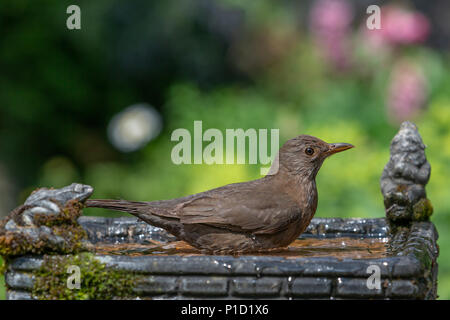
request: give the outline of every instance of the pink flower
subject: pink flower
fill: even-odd
[[[421,13],[397,6],[385,6],[381,8],[381,29],[367,30],[368,37],[374,37],[375,41],[381,41],[392,44],[415,44],[420,43],[426,40],[429,34],[430,26],[428,19]]]
[[[352,21],[353,17],[352,9],[348,1],[338,0],[317,0],[314,4],[311,10],[310,18],[310,22],[313,32],[324,35],[329,34],[342,33],[346,33]]]
[[[405,120],[409,120],[415,118],[425,106],[426,104],[428,93],[428,84],[422,68],[417,63],[405,59],[395,64],[390,77],[387,101],[388,112],[392,120],[399,123]]]
[[[344,0],[319,0],[314,3],[310,13],[310,28],[317,44],[323,55],[336,67],[340,69],[344,69],[348,67],[349,63],[350,49],[348,44],[348,40],[350,33],[350,26],[353,19],[353,11],[349,2]]]

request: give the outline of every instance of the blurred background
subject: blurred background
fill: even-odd
[[[428,1],[321,0],[315,1],[282,0],[278,1],[196,0],[134,1],[104,0],[89,1],[17,0],[0,2],[0,215],[5,215],[24,200],[34,188],[45,186],[61,187],[76,181],[95,186],[94,198],[121,198],[132,200],[153,200],[180,197],[226,184],[260,178],[260,165],[174,165],[171,160],[171,151],[176,143],[170,140],[172,131],[178,128],[193,130],[193,120],[203,120],[203,128],[280,129],[280,144],[299,134],[311,134],[329,142],[350,142],[358,147],[326,161],[317,178],[320,198],[316,217],[384,217],[384,209],[378,181],[389,156],[389,145],[402,120],[415,121],[427,147],[427,156],[433,169],[427,191],[435,209],[432,219],[438,228],[440,251],[438,292],[441,299],[450,299],[450,69],[449,61],[450,2],[446,0]],[[81,9],[81,30],[67,30],[67,6],[77,4]],[[369,30],[366,26],[368,5],[381,6],[381,30]],[[111,212],[90,208],[84,214],[118,216]],[[0,279],[0,298],[4,298],[4,280]]]

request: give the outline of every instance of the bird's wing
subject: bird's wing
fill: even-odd
[[[181,223],[186,224],[195,224],[200,223],[228,229],[235,231],[249,232],[256,234],[268,234],[278,232],[283,230],[291,223],[297,221],[301,218],[301,209],[289,196],[280,193],[266,192],[258,192],[246,190],[225,195],[225,197],[213,194],[201,196],[185,203],[180,206],[177,213]]]

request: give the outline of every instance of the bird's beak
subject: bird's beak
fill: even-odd
[[[345,143],[332,143],[330,144],[329,145],[329,150],[326,152],[327,156],[350,149],[355,147],[351,144]]]

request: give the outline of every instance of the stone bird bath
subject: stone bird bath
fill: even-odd
[[[386,218],[370,219],[313,219],[306,232],[287,249],[257,255],[223,256],[204,255],[185,244],[177,241],[163,230],[149,225],[134,218],[81,217],[83,203],[93,192],[92,187],[76,184],[60,189],[39,189],[0,223],[0,253],[5,259],[4,271],[8,299],[212,299],[262,298],[267,299],[306,299],[310,298],[331,299],[361,298],[368,299],[435,299],[437,286],[437,230],[429,220],[432,210],[431,202],[426,198],[425,187],[430,175],[430,167],[424,153],[425,147],[415,125],[405,121],[391,143],[391,157],[381,176],[381,189],[385,200]]]

